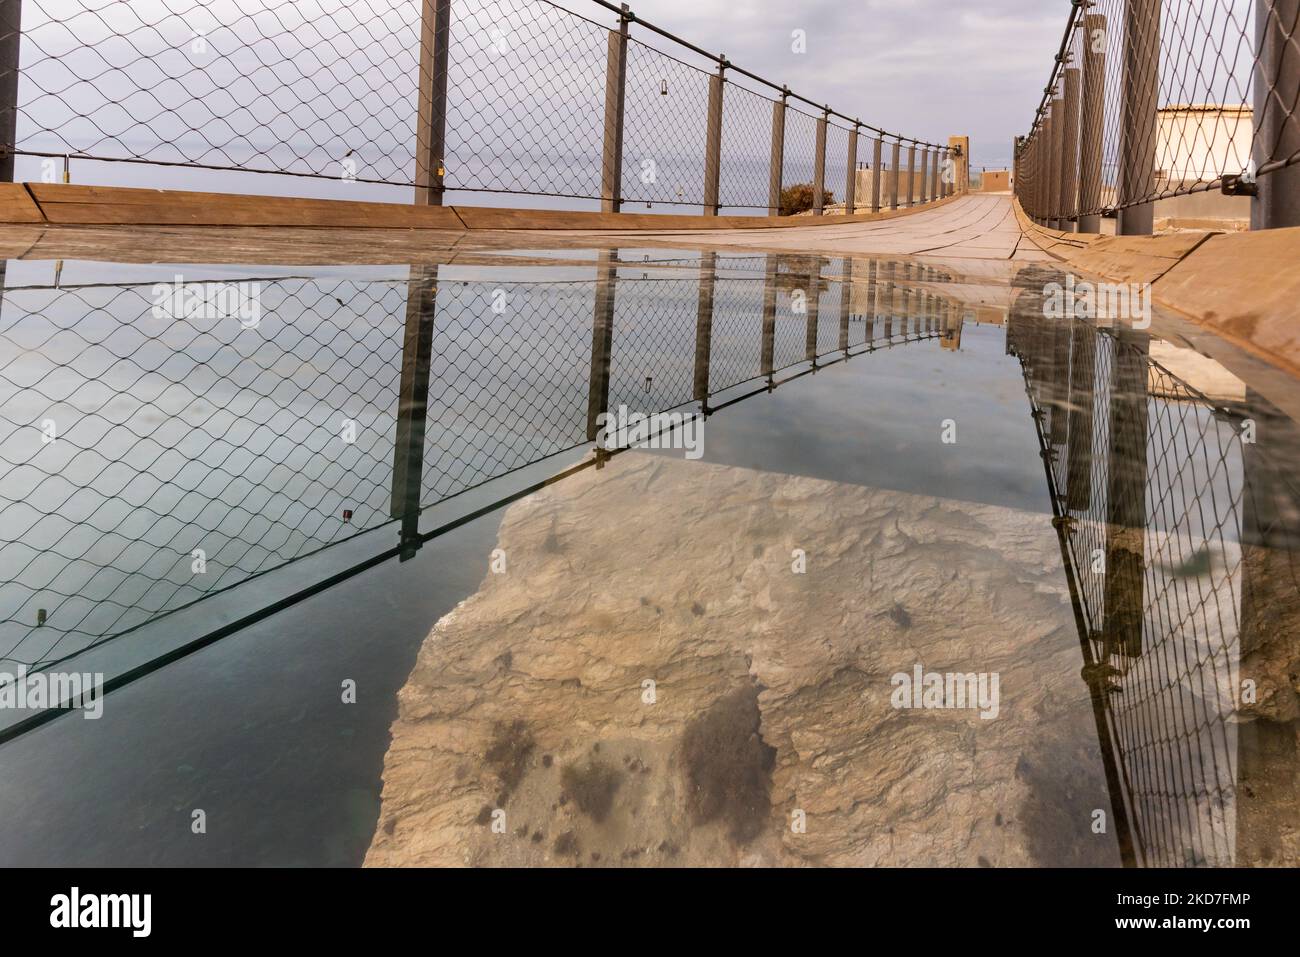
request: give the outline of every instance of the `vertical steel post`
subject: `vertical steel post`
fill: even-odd
[[[783,89],[781,97],[773,103],[769,183],[769,215],[776,216],[780,214],[783,173],[784,133],[786,106],[788,91]]]
[[[1256,0],[1257,71],[1254,80],[1254,115],[1256,126],[1253,157],[1256,170],[1273,161],[1287,158],[1300,151],[1300,116],[1295,113],[1300,96],[1300,0]],[[1300,163],[1257,175],[1256,193],[1252,201],[1251,229],[1267,229],[1300,226]]]
[[[914,142],[908,150],[907,186],[906,195],[906,204],[908,208],[912,207],[914,202],[916,146]]]
[[[420,61],[417,79],[418,87],[415,193],[414,202],[418,205],[442,205],[444,201],[447,80],[449,57],[449,31],[452,0],[422,0]]]
[[[815,144],[813,183],[813,214],[819,216],[824,215],[825,159],[828,119],[829,113],[828,107],[817,122]]]
[[[1102,182],[1102,157],[1104,129],[1106,40],[1107,20],[1103,14],[1087,14],[1084,19],[1082,44],[1084,51],[1081,114],[1079,182],[1079,232],[1096,234],[1101,232]]]
[[[1080,72],[1079,68],[1067,68],[1065,72],[1063,111],[1061,184],[1061,229],[1068,232],[1076,231],[1078,203],[1078,170]]]
[[[856,122],[848,136],[847,165],[847,174],[845,188],[845,216],[853,216],[856,211],[857,160],[858,138],[858,126]]]
[[[5,150],[0,156],[0,182],[13,182],[15,158],[12,150],[16,148],[16,134],[20,57],[22,0],[0,0],[0,149]]]
[[[882,149],[883,143],[881,137],[877,136],[874,140],[872,170],[872,185],[871,212],[876,213],[880,211],[883,182],[882,157]]]
[[[899,183],[901,147],[901,141],[897,141],[893,144],[890,177],[890,210],[897,210],[899,206]]]
[[[1126,0],[1119,168],[1119,209],[1117,229],[1118,235],[1151,235],[1154,230],[1154,196],[1157,188],[1155,175],[1160,55],[1160,28],[1161,0]]]
[[[920,153],[918,192],[918,201],[922,206],[928,202],[928,192],[930,185],[928,176],[929,164],[929,152],[928,148],[923,148]]]
[[[619,212],[621,207],[622,163],[626,77],[626,57],[630,7],[624,2],[620,16],[619,30],[609,32],[607,47],[607,63],[604,110],[604,129],[602,163],[601,212]]]
[[[717,73],[710,75],[706,138],[704,197],[704,216],[718,216],[720,202],[719,192],[720,182],[723,100],[726,64],[725,57],[720,57]]]
[[[1049,226],[1054,229],[1061,229],[1063,216],[1062,176],[1064,135],[1065,126],[1063,96],[1057,95],[1052,98],[1049,125],[1051,137],[1051,155],[1048,185],[1050,195],[1049,208]]]
[[[431,348],[436,312],[438,265],[410,267],[407,298],[404,340],[395,430],[393,476],[390,504],[390,517],[401,520],[399,557],[402,562],[412,557],[422,544],[418,530],[431,360]]]
[[[933,201],[943,198],[943,191],[940,172],[940,151],[936,149],[932,152],[931,165],[931,194],[930,199]]]
[[[701,402],[701,411],[707,415],[710,378],[711,340],[715,291],[716,265],[716,253],[712,251],[701,252],[697,312],[696,346],[694,368],[694,400]]]

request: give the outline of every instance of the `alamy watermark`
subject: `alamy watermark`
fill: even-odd
[[[245,281],[233,282],[202,282],[186,283],[178,274],[172,283],[157,283],[152,288],[153,304],[152,313],[154,318],[175,320],[188,319],[212,320],[230,318],[238,319],[243,327],[249,329],[257,327],[261,317],[261,283]]]
[[[891,676],[891,705],[897,709],[979,709],[981,719],[990,720],[998,716],[1000,709],[1000,673],[952,673],[926,672],[918,662],[911,673],[900,672]]]
[[[0,672],[0,710],[16,710],[66,708],[79,708],[83,710],[83,717],[89,720],[101,718],[103,709],[103,673],[39,671],[29,674],[26,666],[20,666],[17,673]]]
[[[615,413],[599,413],[596,420],[598,431],[595,439],[597,447],[606,451],[612,451],[622,448],[683,449],[687,459],[699,459],[703,454],[703,438],[704,416],[698,413],[678,412],[659,412],[647,414],[629,411],[627,405],[620,405]]]
[[[1077,280],[1073,274],[1067,274],[1064,283],[1052,282],[1043,286],[1043,316],[1049,319],[1113,320],[1130,323],[1136,330],[1150,327],[1152,316],[1152,288],[1150,283],[1095,283]]]

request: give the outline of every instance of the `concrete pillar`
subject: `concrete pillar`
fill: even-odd
[[[1126,0],[1119,158],[1119,206],[1117,233],[1121,235],[1151,235],[1154,228],[1154,201],[1140,201],[1154,195],[1156,190],[1155,174],[1160,54],[1160,26],[1161,0]]]
[[[1084,17],[1084,34],[1082,40],[1084,54],[1081,108],[1079,198],[1079,232],[1096,234],[1101,232],[1102,182],[1102,164],[1105,110],[1105,77],[1107,22],[1105,15],[1089,14]]]
[[[1075,232],[1078,207],[1078,156],[1080,93],[1080,69],[1068,67],[1065,71],[1064,83],[1061,178],[1061,229],[1068,232]]]
[[[1295,114],[1300,98],[1300,0],[1255,0],[1258,62],[1254,85],[1254,116],[1257,123],[1253,156],[1255,169],[1262,169],[1270,162],[1281,160],[1300,152],[1300,117]],[[1300,226],[1300,163],[1257,175],[1256,194],[1252,202],[1252,230]]]

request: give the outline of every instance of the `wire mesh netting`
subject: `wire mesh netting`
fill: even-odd
[[[1104,717],[1102,744],[1114,763],[1115,808],[1126,816],[1132,863],[1151,866],[1234,865],[1244,769],[1240,751],[1243,663],[1255,638],[1244,614],[1244,593],[1252,585],[1247,540],[1272,540],[1269,592],[1294,594],[1300,583],[1295,542],[1281,543],[1279,516],[1259,520],[1253,503],[1263,474],[1286,471],[1259,465],[1270,453],[1253,445],[1248,419],[1199,393],[1151,358],[1149,336],[1127,327],[1102,328],[1080,321],[1044,321],[1039,298],[1029,296],[1029,307],[1012,314],[1007,349],[1020,359],[1042,443],[1057,521],[1075,585],[1076,607],[1085,657],[1084,676]]]
[[[697,401],[701,373],[708,398],[811,360],[842,355],[845,312],[874,299],[868,288],[844,289],[846,262],[744,255],[617,264],[607,397],[589,390],[598,363],[592,336],[600,279],[499,279],[441,268],[433,275],[432,330],[427,340],[409,333],[422,278],[256,277],[7,288],[0,313],[0,437],[6,450],[0,465],[0,668],[46,668],[170,614],[406,518],[396,503],[395,443],[411,407],[402,397],[413,349],[427,355],[428,377],[418,509],[423,510],[585,443],[592,404],[659,413]],[[899,324],[894,343],[926,337],[918,327]],[[864,322],[854,342],[870,347]]]
[[[1300,119],[1295,114],[1300,91],[1300,8],[1284,0],[1092,0],[1072,8],[1061,52],[1040,110],[1017,158],[1017,192],[1028,213],[1041,219],[1066,220],[1109,213],[1170,198],[1224,188],[1234,192],[1241,178],[1250,181],[1300,161]]]
[[[16,79],[12,134],[0,122],[1,145],[23,160],[22,176],[46,182],[112,180],[117,185],[160,185],[134,164],[167,168],[167,186],[249,192],[251,183],[221,173],[283,174],[282,188],[338,198],[410,199],[410,186],[468,194],[529,194],[592,202],[602,200],[607,108],[616,101],[618,18],[605,4],[583,3],[578,13],[545,0],[96,0],[0,0],[0,51],[17,47],[17,69],[0,55],[0,92]],[[704,206],[709,87],[719,65],[682,42],[657,33],[654,44],[630,36],[623,55],[621,186],[619,198],[638,203]],[[757,212],[768,207],[773,100],[727,76],[721,114],[720,206]],[[810,182],[812,141],[799,129],[793,148]]]

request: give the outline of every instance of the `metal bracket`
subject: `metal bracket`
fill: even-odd
[[[1256,181],[1247,174],[1225,174],[1222,178],[1221,190],[1224,195],[1233,196],[1243,196],[1254,197],[1258,195],[1258,187]]]

